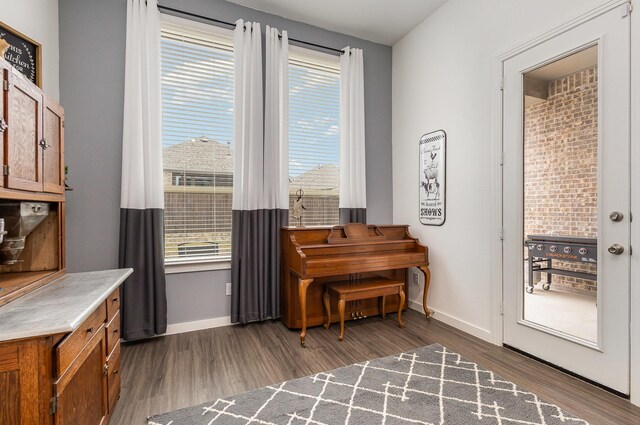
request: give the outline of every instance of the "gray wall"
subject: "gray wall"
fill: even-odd
[[[60,38],[60,98],[66,114],[65,153],[73,192],[67,192],[67,262],[69,271],[84,271],[117,267],[118,250],[121,154],[126,18],[126,0],[59,0]],[[372,223],[392,223],[391,126],[391,47],[373,43],[219,0],[163,0],[163,5],[231,22],[241,18],[287,30],[291,37],[339,49],[348,46],[364,49],[366,124],[368,221]],[[230,281],[230,272],[218,271],[168,275],[169,324],[185,322],[229,315],[229,299],[225,295],[225,283]]]

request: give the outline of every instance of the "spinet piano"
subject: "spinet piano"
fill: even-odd
[[[423,309],[428,319],[430,313],[426,303],[430,280],[430,271],[428,267],[428,249],[409,234],[408,225],[366,225],[354,223],[342,226],[301,228],[297,227],[281,227],[282,255],[282,321],[288,328],[301,329],[300,338],[301,344],[305,345],[306,327],[323,324],[323,283],[341,281],[350,282],[355,285],[387,279],[405,282],[406,293],[407,267],[418,267],[425,276],[425,288],[423,298]],[[360,300],[350,307],[347,317],[358,318],[379,314],[377,300]],[[389,300],[384,311],[391,312],[398,310],[398,300]],[[331,322],[338,321],[337,313],[331,317]],[[332,306],[331,311],[337,312],[336,306]]]

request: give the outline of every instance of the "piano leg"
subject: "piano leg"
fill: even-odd
[[[305,346],[305,341],[307,322],[307,307],[306,303],[307,293],[307,289],[309,285],[314,279],[303,279],[299,278],[298,283],[299,300],[301,312],[302,326],[300,337],[301,346]]]
[[[398,294],[399,300],[398,316],[397,317],[399,327],[404,327],[404,323],[402,320],[401,316],[405,301],[405,293],[401,288]]]
[[[344,325],[345,307],[345,303],[346,303],[345,299],[343,295],[341,295],[339,300],[338,303],[338,308],[340,324],[340,330],[339,341],[343,341],[344,337]]]
[[[430,285],[430,281],[431,275],[430,270],[428,266],[420,266],[419,269],[423,272],[424,276],[425,286],[424,284],[423,303],[423,308],[428,319],[430,316],[430,312],[428,309],[427,304],[427,300],[428,292]]]
[[[324,327],[326,329],[330,329],[331,319],[330,296],[328,288],[327,290],[326,288],[324,294],[323,298],[325,310],[326,318],[326,322],[325,320]]]

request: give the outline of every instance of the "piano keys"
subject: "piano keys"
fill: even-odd
[[[306,327],[320,325],[324,323],[323,302],[323,284],[327,282],[349,282],[354,285],[367,284],[382,280],[392,280],[405,282],[404,290],[408,297],[406,285],[407,267],[418,267],[424,275],[425,287],[423,298],[423,309],[428,319],[427,297],[430,281],[430,274],[428,258],[428,248],[410,235],[407,225],[366,225],[355,223],[342,226],[301,228],[284,226],[281,230],[282,252],[282,321],[290,329],[301,329],[300,338],[301,344],[305,345]],[[355,318],[379,314],[379,306],[376,299],[353,302],[345,316]],[[390,300],[386,303],[385,311],[394,312],[398,310],[398,300]],[[338,316],[336,312],[330,317],[331,322],[338,322]],[[337,312],[337,306],[333,305],[330,311]]]

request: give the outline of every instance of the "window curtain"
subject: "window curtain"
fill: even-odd
[[[119,267],[133,268],[134,272],[123,285],[121,290],[122,338],[131,340],[149,337],[167,332],[167,309],[163,246],[163,208],[164,204],[161,136],[160,35],[160,17],[156,0],[127,0],[127,13],[122,168],[120,225]]]
[[[345,223],[359,222],[366,223],[366,187],[364,92],[363,49],[345,47],[340,59],[340,68],[341,72],[340,83],[340,190],[339,208],[340,222]]]
[[[281,276],[280,253],[280,227],[288,223],[288,51],[287,35],[284,31],[280,40],[276,29],[267,27],[266,36],[265,96],[264,111],[263,106],[261,31],[259,24],[238,20],[234,34],[234,179],[232,214],[232,291],[231,322],[236,323],[245,323],[280,317],[280,284]]]

